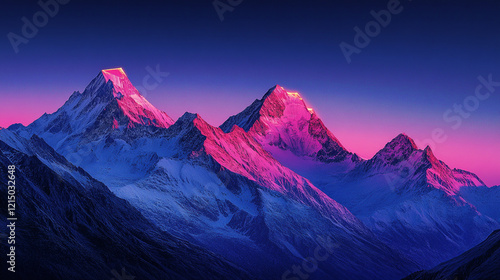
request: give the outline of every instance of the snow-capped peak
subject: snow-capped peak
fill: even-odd
[[[390,143],[396,143],[400,145],[401,146],[405,146],[409,147],[413,149],[418,149],[418,148],[413,139],[404,133],[400,133],[398,136],[393,139]]]
[[[411,138],[404,134],[400,134],[390,142],[371,159],[363,164],[360,169],[367,174],[389,174],[389,178],[396,176],[396,180],[390,180],[400,185],[404,185],[411,189],[421,189],[422,186],[427,186],[445,191],[448,195],[455,195],[463,186],[484,186],[484,184],[475,174],[457,169],[452,169],[434,155],[432,149],[428,146],[423,150],[418,149],[415,143]]]
[[[129,128],[139,125],[153,126],[166,128],[173,124],[173,120],[165,113],[159,110],[146,100],[133,85],[122,68],[103,69],[94,80],[89,85],[83,95],[90,95],[93,99],[97,95],[103,94],[105,95],[112,94],[113,98],[117,101],[120,110],[126,118],[126,120],[118,121],[119,116],[113,116],[112,128],[117,129],[124,126]]]
[[[127,95],[140,94],[136,88],[132,84],[125,72],[122,68],[114,68],[112,69],[105,69],[100,71],[99,73],[91,82],[87,87],[84,92],[90,92],[94,93],[100,89],[103,86],[109,83],[113,89],[113,94],[115,98],[121,98],[122,95]]]
[[[121,131],[138,127],[150,127],[167,128],[174,122],[166,113],[159,110],[146,100],[132,84],[122,68],[100,70],[98,74],[81,93],[77,91],[73,93],[62,107],[52,114],[45,114],[29,126],[27,130],[28,135],[36,134],[46,139],[48,143],[57,149],[65,140],[76,138],[69,136],[84,135],[86,140],[98,139],[109,133]]]
[[[282,87],[277,85],[270,89],[262,99],[263,102],[261,110],[261,115],[266,115],[271,117],[282,116],[287,106],[297,106],[301,109],[308,108],[300,94],[297,92],[290,92],[286,90]]]
[[[389,142],[370,159],[360,166],[361,169],[365,169],[365,171],[373,168],[379,172],[381,171],[384,172],[388,170],[392,170],[395,166],[399,166],[402,161],[410,160],[411,155],[418,150],[417,146],[413,140],[410,137],[403,133],[401,133]]]
[[[426,147],[423,152],[423,154],[424,158],[428,160],[432,165],[436,165],[440,163],[440,162],[435,156],[430,146],[426,146]]]
[[[343,161],[348,158],[352,158],[352,161],[359,161],[358,157],[349,153],[335,137],[326,127],[316,114],[312,108],[307,105],[302,97],[299,93],[285,90],[282,86],[276,85],[267,91],[263,98],[255,101],[242,112],[229,118],[221,127],[223,131],[230,132],[235,125],[244,129],[268,151],[277,156],[273,151],[277,149],[290,152],[296,156],[312,158],[324,162],[338,162]]]
[[[114,81],[112,82],[118,81],[121,79],[127,79],[128,81],[128,78],[126,74],[122,68],[114,68],[110,69],[104,69],[101,71],[104,76],[106,79],[106,81],[110,80]]]
[[[115,97],[119,97],[122,95],[136,95],[140,93],[137,90],[132,84],[128,78],[126,74],[122,68],[116,68],[112,69],[106,69],[101,71],[102,75],[103,75],[106,82],[112,81],[114,88],[114,93],[113,91]]]
[[[388,143],[386,144],[384,148],[377,153],[373,158],[374,160],[386,162],[390,163],[393,162],[395,163],[408,158],[414,151],[419,150],[413,139],[403,133],[401,133],[396,137]]]
[[[293,98],[300,99],[298,100],[303,100],[299,93],[297,92],[289,92],[287,91],[288,96],[292,97]]]

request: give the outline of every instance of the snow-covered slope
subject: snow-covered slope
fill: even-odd
[[[174,121],[165,113],[157,109],[144,98],[131,83],[125,73],[121,68],[114,69],[102,70],[85,89],[83,93],[74,92],[66,103],[53,114],[45,114],[26,128],[18,126],[13,127],[9,129],[19,132],[22,136],[27,137],[32,134],[36,134],[43,138],[52,146],[58,149],[73,138],[84,138],[88,141],[98,138],[113,131],[136,130],[153,131],[157,128],[168,128]]]
[[[269,90],[262,99],[256,100],[248,107],[240,113],[229,118],[220,128],[227,133],[237,126],[248,132],[252,137],[281,162],[292,164],[305,158],[325,163],[344,163],[343,170],[353,168],[353,163],[361,161],[358,156],[347,151],[340,142],[324,125],[312,108],[308,108],[300,94],[293,92],[288,92],[278,85]],[[287,150],[288,154],[281,152]]]
[[[0,133],[0,141],[2,141],[2,145],[0,147],[16,149],[26,155],[35,157],[43,163],[48,166],[56,173],[70,183],[88,189],[96,187],[103,187],[102,185],[93,183],[95,180],[85,171],[81,167],[76,167],[67,161],[64,157],[59,154],[42,139],[36,135],[34,135],[29,139],[22,138],[15,133],[5,130]]]
[[[348,278],[353,275],[360,279],[373,278],[394,278],[404,270],[410,270],[416,266],[380,242],[342,206],[327,197],[306,180],[279,164],[242,130],[238,129],[226,134],[218,128],[210,126],[199,115],[187,113],[169,128],[161,140],[145,139],[138,140],[141,144],[132,144],[128,153],[137,153],[144,147],[163,147],[158,154],[160,158],[154,170],[141,179],[112,189],[117,195],[128,200],[154,222],[163,228],[173,229],[178,234],[191,240],[232,260],[239,260],[238,265],[260,272],[268,278],[278,278],[296,262],[313,254],[311,250],[318,246],[317,238],[328,238],[334,240],[339,247],[336,254],[319,265],[319,269],[312,275],[313,279],[329,279],[333,277]],[[383,274],[377,270],[381,267],[387,267]],[[110,176],[104,175],[102,180],[108,180]],[[394,264],[401,267],[394,270]],[[338,265],[349,262],[348,266]]]
[[[309,181],[283,166],[267,152],[249,135],[241,128],[236,126],[229,133],[225,133],[219,128],[213,127],[204,121],[199,115],[190,114],[186,114],[178,120],[180,126],[172,127],[172,130],[177,129],[181,129],[183,133],[188,133],[188,135],[197,135],[204,140],[189,148],[196,152],[203,152],[210,156],[223,167],[237,174],[239,174],[265,187],[283,194],[295,200],[315,208],[326,216],[333,216],[333,220],[344,221],[351,223],[357,222],[355,218],[342,206],[337,203],[315,187]],[[182,145],[185,141],[180,141],[178,145]]]
[[[482,186],[480,187],[462,187],[459,194],[468,202],[470,203],[481,213],[496,220],[496,221],[500,223],[500,207],[498,207],[500,200],[500,186],[496,186],[490,187]]]
[[[359,279],[396,278],[417,267],[397,252],[380,242],[344,207],[325,195],[307,180],[280,164],[251,137],[238,127],[229,133],[206,123],[199,115],[186,113],[170,127],[157,137],[144,137],[126,141],[110,137],[89,143],[84,149],[91,151],[81,165],[94,176],[107,184],[116,195],[129,201],[149,219],[159,226],[234,261],[246,269],[253,270],[266,277],[279,277],[295,263],[312,254],[311,250],[318,246],[317,238],[330,238],[340,244],[336,254],[321,264],[313,279],[328,279],[336,275],[346,279],[350,275],[358,275]],[[145,168],[131,167],[131,159],[139,160]],[[386,268],[383,273],[379,271],[380,266]],[[339,263],[350,263],[346,267]]]
[[[472,280],[495,279],[500,279],[500,271],[499,267],[500,261],[500,230],[496,230],[484,241],[466,252],[457,257],[443,263],[430,270],[417,272],[403,279],[406,280],[422,280],[445,279],[468,279]]]
[[[127,202],[116,197],[101,183],[91,177],[82,170],[73,166],[49,147],[38,137],[17,145],[23,148],[18,151],[0,140],[0,172],[7,175],[8,166],[15,165],[16,199],[16,257],[17,263],[15,275],[3,268],[0,273],[0,279],[111,279],[118,274],[124,277],[128,276],[140,279],[255,279],[255,277],[235,266],[214,253],[165,232],[147,220]],[[0,210],[1,224],[5,229],[7,218],[7,207]],[[7,188],[1,188],[0,204],[7,205]],[[74,180],[75,172],[86,178],[84,185],[81,180]],[[1,242],[2,251],[9,252],[7,242]],[[3,186],[7,185],[7,176],[1,176],[0,182]],[[22,151],[29,151],[34,153],[28,154]]]
[[[498,218],[486,216],[495,212],[494,206],[485,200],[494,193],[492,189],[485,187],[483,182],[474,174],[461,170],[449,168],[446,164],[436,158],[429,147],[419,150],[412,139],[402,133],[390,142],[371,159],[359,165],[342,179],[321,187],[323,191],[347,207],[382,239],[409,254],[416,260],[430,267],[459,254],[480,242],[493,230],[499,227]],[[480,195],[469,190],[484,190]],[[468,193],[464,195],[466,188]]]

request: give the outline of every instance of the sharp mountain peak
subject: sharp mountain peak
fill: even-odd
[[[404,133],[400,133],[400,134],[388,143],[390,144],[392,143],[401,145],[412,148],[412,149],[417,150],[418,148],[418,147],[413,139],[406,134]]]

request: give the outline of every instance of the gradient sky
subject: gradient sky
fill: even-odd
[[[500,3],[493,1],[400,1],[403,12],[392,16],[391,22],[358,54],[352,55],[352,62],[348,64],[339,47],[340,42],[353,43],[355,26],[362,28],[373,19],[369,11],[386,9],[388,1],[264,1],[244,0],[230,12],[224,13],[224,21],[220,21],[211,1],[157,1],[109,1],[105,3],[73,0],[61,6],[59,12],[26,44],[21,44],[16,55],[6,35],[11,32],[21,35],[22,17],[32,18],[41,8],[36,1],[22,1],[6,0],[0,4],[0,28],[4,38],[0,42],[0,126],[5,127],[17,122],[28,124],[46,112],[52,113],[67,100],[73,91],[82,91],[101,69],[123,67],[134,84],[140,87],[149,67],[154,68],[159,64],[161,71],[171,73],[156,88],[144,94],[150,102],[176,119],[186,111],[197,112],[212,125],[220,125],[228,116],[238,113],[275,84],[300,92],[309,105],[313,107],[328,127],[348,149],[368,159],[401,131],[422,144],[436,128],[442,129],[448,138],[433,147],[436,155],[450,166],[475,172],[489,185],[500,184],[500,87],[455,129],[443,119],[443,113],[473,94],[478,83],[477,77],[492,75],[494,81],[500,81]]]

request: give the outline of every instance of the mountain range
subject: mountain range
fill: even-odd
[[[484,201],[499,201],[498,188],[487,188],[477,175],[463,170],[449,168],[446,164],[435,157],[430,147],[420,150],[410,137],[402,133],[392,140],[369,160],[365,160],[346,150],[339,141],[323,124],[312,109],[308,108],[298,93],[288,93],[282,87],[276,86],[258,100],[238,114],[229,118],[221,127],[226,131],[235,125],[243,128],[270,153],[283,164],[307,178],[326,194],[346,207],[383,241],[394,246],[409,255],[421,265],[429,268],[459,254],[482,241],[495,229],[500,228],[500,217],[491,202],[486,207]],[[469,192],[477,193],[473,199]],[[478,190],[482,190],[481,195],[477,195]]]
[[[25,239],[35,253],[28,258],[28,265],[46,267],[45,273],[55,279],[109,279],[110,269],[123,267],[141,279],[200,279],[270,279],[398,279],[423,269],[429,269],[470,249],[500,227],[500,212],[496,207],[500,194],[500,187],[488,187],[473,173],[451,168],[436,158],[429,147],[422,150],[406,134],[400,134],[368,161],[345,148],[298,93],[290,92],[277,85],[239,114],[231,117],[219,127],[210,126],[199,114],[187,113],[175,121],[152,105],[137,91],[121,68],[100,71],[82,93],[74,92],[65,104],[53,114],[45,114],[28,126],[16,124],[0,131],[0,157],[5,165],[17,164],[27,193],[21,196],[23,216],[37,226],[26,228]],[[76,266],[66,261],[63,254],[56,260],[44,257],[62,251],[73,253],[88,265]],[[82,273],[93,266],[92,274]],[[89,261],[91,255],[102,256]]]

